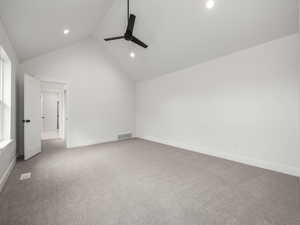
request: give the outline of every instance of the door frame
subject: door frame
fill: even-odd
[[[60,107],[62,107],[62,114],[60,120],[60,126],[63,127],[63,131],[62,134],[60,133],[61,136],[64,140],[68,149],[69,145],[69,138],[68,136],[69,130],[69,88],[67,82],[61,81],[45,80],[41,80],[42,83],[49,83],[56,84],[64,86],[64,88],[62,89],[55,89],[55,88],[46,90],[48,89],[41,90],[41,92],[43,92],[50,91],[59,93],[60,97]]]

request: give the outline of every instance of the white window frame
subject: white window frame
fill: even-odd
[[[11,93],[12,84],[11,86],[12,78],[12,65],[10,60],[4,49],[0,46],[0,149],[1,147],[1,143],[6,142],[11,140]]]
[[[0,54],[0,142],[3,141],[4,141],[4,108],[4,60],[2,56],[2,54]]]

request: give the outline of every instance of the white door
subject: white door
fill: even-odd
[[[42,125],[41,120],[41,105],[40,97],[41,93],[40,82],[39,80],[33,77],[28,75],[24,75],[24,121],[23,119],[24,125],[24,156],[25,160],[29,159],[37,154],[41,152],[41,129]]]
[[[44,92],[43,95],[43,132],[57,132],[58,130],[58,126],[59,120],[58,122],[59,117],[58,108],[58,93],[52,92]]]

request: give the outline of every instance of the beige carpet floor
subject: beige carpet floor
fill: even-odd
[[[298,178],[237,163],[138,139],[73,149],[65,149],[60,141],[48,141],[43,143],[43,153],[30,160],[18,162],[3,191],[0,195],[0,225],[7,225],[300,225],[300,187]],[[23,181],[19,181],[20,173],[31,172],[33,178]]]

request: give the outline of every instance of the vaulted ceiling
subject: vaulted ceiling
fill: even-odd
[[[298,8],[298,0],[215,0],[215,7],[209,11],[205,6],[206,0],[131,0],[131,10],[137,17],[134,34],[150,45],[147,50],[123,40],[104,43],[103,38],[122,34],[126,28],[126,0],[28,0],[24,1],[16,0],[0,0],[0,17],[5,26],[21,60],[25,60],[71,44],[92,35],[96,36],[99,40],[99,44],[104,46],[105,51],[113,57],[127,74],[136,80],[147,79],[178,70],[269,41],[298,32],[299,13]],[[64,28],[69,28],[71,32],[66,38],[62,32]],[[132,50],[137,56],[133,59],[128,56]]]
[[[0,18],[4,24],[11,40],[21,61],[37,56],[68,45],[87,37],[93,33],[112,3],[111,1],[107,0],[20,0],[0,0]],[[66,37],[63,33],[63,29],[70,29],[70,34]]]
[[[151,46],[146,50],[122,40],[106,43],[104,43],[107,49],[130,75],[137,80],[146,79],[175,71],[231,53],[239,50],[244,49],[294,33],[298,31],[298,0],[215,0],[215,7],[209,11],[205,6],[206,0],[132,0],[132,12],[137,15],[135,31],[136,35]],[[104,37],[108,37],[120,34],[126,27],[125,0],[116,0],[104,20],[98,34],[100,41]],[[132,49],[136,54],[136,58],[133,61],[128,55]]]

